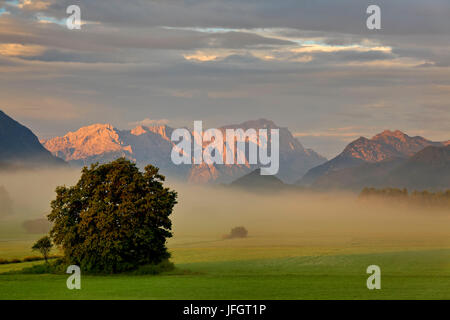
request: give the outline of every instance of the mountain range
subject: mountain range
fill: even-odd
[[[222,164],[174,165],[171,160],[171,151],[175,144],[171,140],[171,135],[174,129],[166,125],[138,126],[130,130],[120,130],[109,124],[94,124],[69,133],[64,136],[42,141],[43,145],[53,154],[75,165],[86,165],[96,162],[106,162],[119,157],[125,157],[136,162],[141,168],[150,163],[160,168],[162,173],[192,182],[201,183],[215,182],[220,183],[228,183],[256,169],[258,165],[249,165],[247,153],[245,164]],[[302,177],[310,169],[328,160],[312,150],[304,148],[300,142],[295,138],[287,128],[278,127],[273,121],[263,119],[244,122],[240,124],[224,126],[218,129],[225,133],[226,129],[279,129],[280,141],[280,169],[277,176],[286,183],[293,183]],[[250,149],[249,144],[258,142],[246,140],[246,150]]]
[[[434,190],[441,191],[450,189],[450,145],[446,146],[428,146],[423,149],[412,156],[408,158],[393,158],[387,159],[377,162],[364,162],[355,166],[338,169],[328,172],[322,176],[318,177],[313,184],[308,187],[297,184],[286,184],[276,177],[270,176],[261,176],[258,169],[232,182],[229,187],[251,191],[259,193],[263,192],[274,193],[287,191],[291,191],[295,192],[309,190],[352,190],[358,192],[367,186],[371,187],[382,188],[390,187],[414,190]]]
[[[418,136],[411,137],[399,131],[391,131],[387,130],[369,139],[362,137],[350,143],[339,155],[323,164],[309,170],[307,174],[296,183],[317,189],[353,189],[358,190],[365,186],[380,187],[401,187],[422,189],[431,188],[450,188],[450,160],[447,153],[450,148],[450,141],[442,142],[434,142]]]
[[[170,140],[174,129],[166,125],[138,126],[130,130],[120,130],[109,124],[94,124],[69,133],[63,136],[41,141],[27,128],[0,111],[0,169],[10,168],[63,166],[67,165],[66,161],[73,166],[83,166],[98,162],[103,163],[122,157],[135,161],[140,168],[150,163],[160,168],[163,174],[196,183],[231,183],[236,180],[234,186],[254,186],[259,183],[276,188],[288,184],[315,189],[350,189],[359,190],[364,187],[403,187],[419,189],[443,189],[450,188],[450,141],[441,142],[431,141],[419,136],[412,137],[400,131],[385,131],[370,138],[360,137],[346,146],[342,153],[329,161],[312,150],[303,147],[287,128],[278,127],[273,121],[264,119],[254,120],[219,128],[224,134],[227,129],[279,129],[280,142],[279,171],[276,177],[258,177],[258,165],[249,165],[247,152],[245,164],[225,164],[175,165],[171,160],[171,152],[175,144]],[[260,142],[247,139],[245,142],[247,151],[250,144]],[[210,142],[204,142],[203,148]]]

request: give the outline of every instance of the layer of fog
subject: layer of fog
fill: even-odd
[[[331,243],[338,239],[344,241],[363,241],[382,242],[392,239],[395,244],[405,243],[426,244],[450,247],[450,208],[432,208],[413,206],[383,200],[360,201],[355,193],[315,193],[298,191],[280,192],[276,193],[239,190],[233,190],[229,188],[177,185],[173,187],[179,192],[179,204],[173,219],[175,233],[179,236],[203,236],[216,237],[229,232],[232,227],[243,226],[249,230],[249,237],[264,237],[273,240],[273,245],[290,243],[290,238],[293,244],[299,244],[294,238],[304,238],[306,242]]]
[[[396,243],[413,241],[417,245],[434,245],[442,247],[450,247],[450,213],[448,208],[439,210],[421,207],[413,207],[382,201],[376,202],[357,201],[357,195],[349,193],[308,193],[300,191],[281,193],[259,193],[220,187],[190,185],[169,180],[167,184],[178,192],[179,198],[172,217],[174,237],[169,243],[173,245],[184,243],[207,240],[228,243],[233,240],[222,241],[222,236],[230,232],[232,227],[243,226],[249,231],[248,244],[259,238],[266,238],[268,244],[293,245],[298,245],[299,241],[291,239],[299,238],[301,244],[318,243],[332,243],[336,241],[383,241],[387,239],[396,239]],[[14,212],[8,216],[0,215],[0,221],[11,220],[22,221],[44,217],[50,211],[50,201],[55,198],[55,188],[59,185],[74,185],[80,176],[80,169],[52,170],[0,173],[0,186],[4,186],[12,201]]]
[[[12,212],[0,212],[0,217],[11,219],[17,218],[26,219],[43,217],[50,212],[50,201],[56,197],[55,190],[58,185],[74,185],[80,176],[80,169],[70,168],[72,169],[56,169],[34,170],[29,170],[6,172],[0,172],[0,186],[4,187],[12,203]]]

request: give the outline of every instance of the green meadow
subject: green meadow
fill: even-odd
[[[81,290],[69,290],[66,286],[67,275],[43,274],[20,274],[21,269],[44,262],[40,261],[0,265],[0,299],[450,299],[450,217],[447,211],[434,211],[356,202],[352,196],[323,195],[313,196],[290,195],[269,197],[242,193],[229,195],[216,192],[198,194],[181,193],[179,206],[173,216],[174,237],[169,240],[168,245],[176,270],[157,275],[81,275]],[[0,259],[22,258],[39,254],[29,249],[42,234],[27,234],[20,225],[25,218],[18,215],[0,222]],[[366,286],[368,275],[365,270],[371,265],[378,265],[381,269],[381,290],[369,290]],[[248,238],[224,240],[222,236],[240,224],[249,230]],[[56,249],[51,254],[59,254]]]
[[[377,248],[360,242],[342,243],[312,246],[293,245],[293,242],[302,242],[301,238],[284,237],[284,246],[279,239],[278,245],[269,246],[270,238],[260,237],[251,237],[247,239],[221,240],[212,240],[186,239],[184,243],[180,240],[170,248],[177,269],[160,275],[120,275],[82,276],[82,290],[68,290],[66,286],[67,275],[33,274],[17,274],[8,272],[43,263],[42,261],[0,265],[0,299],[450,299],[450,249],[414,248],[404,248],[379,244]],[[367,277],[366,268],[373,263],[381,267],[381,290],[368,290],[366,286]],[[14,256],[13,249],[17,250],[16,257],[27,251],[22,242],[18,242],[7,251],[7,255]]]
[[[449,266],[450,250],[437,250],[435,251],[418,251],[371,254],[354,254],[330,256],[300,256],[247,260],[211,261],[177,264],[177,270],[167,274],[152,276],[113,275],[109,276],[82,276],[82,290],[68,290],[65,283],[67,276],[57,275],[0,275],[0,299],[7,299],[450,299],[450,270]],[[365,268],[374,262],[378,264],[382,271],[382,290],[367,290]]]

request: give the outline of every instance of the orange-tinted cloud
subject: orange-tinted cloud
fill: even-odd
[[[0,45],[0,55],[11,57],[24,56],[34,56],[43,52],[44,52],[45,48],[41,46],[37,45],[25,45],[17,43],[3,43],[1,44]]]

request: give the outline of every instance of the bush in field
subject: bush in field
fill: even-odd
[[[39,256],[26,256],[28,257],[24,257],[22,260],[22,262],[29,262],[42,260],[43,259]]]
[[[65,263],[79,265],[84,271],[113,273],[134,269],[142,265],[157,264],[169,258],[169,254],[166,247],[166,239],[172,236],[170,215],[176,202],[177,193],[163,186],[164,177],[158,173],[159,169],[151,165],[146,166],[144,173],[140,172],[135,164],[122,158],[107,164],[101,165],[96,164],[82,169],[82,176],[76,185],[72,187],[58,187],[56,199],[51,203],[52,211],[47,218],[54,223],[50,233],[56,245],[60,245],[64,253],[63,259]]]
[[[49,236],[45,236],[41,238],[32,246],[32,249],[38,251],[42,254],[44,258],[46,263],[48,262],[48,257],[53,245]]]
[[[51,263],[47,263],[45,264],[40,264],[25,268],[21,269],[23,270],[14,271],[10,272],[13,274],[17,273],[22,274],[38,274],[59,273],[65,273],[60,270],[56,269],[55,264]]]
[[[224,240],[225,239],[242,238],[246,238],[248,234],[248,232],[246,228],[242,226],[240,227],[236,227],[231,230],[230,234],[224,236]]]

